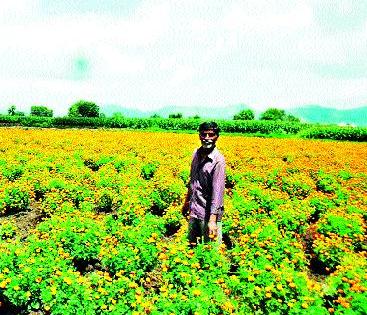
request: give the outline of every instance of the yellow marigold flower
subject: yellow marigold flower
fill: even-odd
[[[63,281],[69,285],[73,284],[72,283],[72,280],[68,277],[66,277],[62,280],[65,280]]]
[[[137,288],[138,286],[138,284],[134,282],[130,282],[129,285],[130,288]]]
[[[201,291],[199,289],[195,289],[192,291],[194,296],[200,296],[201,295]]]

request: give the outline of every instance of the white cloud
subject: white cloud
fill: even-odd
[[[101,46],[92,51],[88,52],[88,55],[92,64],[92,72],[93,78],[98,80],[103,79],[108,79],[108,76],[113,76],[112,80],[122,75],[131,74],[137,74],[145,70],[145,62],[144,58],[123,53],[122,50],[112,46]]]
[[[223,19],[223,24],[226,29],[232,30],[249,35],[255,35],[259,33],[276,33],[280,31],[287,32],[296,32],[310,26],[312,22],[312,11],[310,7],[301,2],[296,6],[287,8],[283,11],[275,13],[276,12],[267,10],[268,6],[268,1],[261,1],[259,2],[248,2],[236,3]]]
[[[62,14],[46,15],[37,10],[37,1],[0,2],[0,19],[10,15],[0,26],[1,45],[0,50],[0,81],[5,88],[0,89],[0,103],[17,103],[22,104],[47,103],[51,106],[68,106],[79,98],[88,98],[101,104],[112,103],[142,108],[146,106],[157,107],[169,104],[186,105],[222,106],[237,103],[244,103],[261,108],[272,106],[289,106],[310,103],[340,106],[357,106],[367,102],[367,90],[362,88],[365,82],[360,70],[367,69],[366,54],[367,23],[363,19],[363,11],[354,27],[342,26],[338,32],[327,31],[322,25],[332,25],[333,21],[322,16],[325,6],[314,0],[254,0],[244,1],[236,0],[228,2],[209,0],[166,1],[152,0],[141,1],[130,14],[121,15],[110,10],[94,11],[89,6],[83,15],[80,11],[64,10]],[[356,9],[364,7],[363,2],[343,1],[344,7],[339,10],[357,17]],[[333,6],[325,8],[332,13]]]

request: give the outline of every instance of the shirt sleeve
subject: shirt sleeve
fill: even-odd
[[[192,193],[191,181],[193,180],[194,175],[193,173],[196,166],[195,165],[196,161],[195,158],[197,153],[197,149],[193,152],[192,157],[192,159],[190,169],[189,181],[188,190],[188,196],[191,197]]]
[[[225,162],[226,161],[222,160],[216,164],[213,174],[213,179],[212,186],[213,184],[212,195],[212,201],[210,210],[210,214],[214,214],[217,215],[222,207],[223,207],[224,194],[225,188]]]

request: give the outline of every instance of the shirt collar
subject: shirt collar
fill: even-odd
[[[208,158],[212,161],[215,159],[218,154],[219,151],[218,151],[217,147],[213,147],[215,148],[207,155],[207,159]]]

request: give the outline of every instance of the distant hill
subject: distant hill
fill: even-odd
[[[231,106],[214,108],[210,107],[194,106],[190,107],[176,106],[168,106],[152,111],[145,112],[133,109],[126,108],[116,105],[106,105],[100,107],[101,111],[107,115],[105,116],[112,116],[113,113],[120,112],[123,116],[128,117],[149,117],[156,114],[164,118],[168,118],[169,114],[182,113],[184,118],[191,117],[197,115],[202,118],[223,119],[232,119],[234,115],[243,109],[249,108],[248,106],[240,104]]]
[[[100,107],[100,112],[104,113],[107,117],[111,117],[114,113],[121,113],[124,117],[133,118],[137,117],[141,118],[145,118],[150,116],[149,112],[145,112],[135,109],[127,108],[117,105],[103,105],[101,106]]]
[[[168,117],[169,114],[182,113],[184,117],[192,117],[196,115],[200,116],[201,118],[216,119],[230,119],[242,109],[250,108],[249,106],[240,104],[223,107],[213,108],[198,106],[185,107],[181,106],[168,106],[152,111],[143,111],[135,109],[126,108],[118,105],[109,105],[101,106],[101,112],[105,113],[108,116],[112,116],[113,113],[120,112],[123,116],[131,118],[134,117],[146,118],[156,114],[164,118]],[[309,105],[300,107],[285,109],[286,113],[292,114],[305,122],[327,124],[349,124],[367,127],[367,106],[352,109],[340,110],[333,108],[324,107],[317,105]],[[260,116],[261,112],[254,110],[257,119]]]
[[[351,109],[344,110],[340,110],[332,108],[328,108],[316,105],[303,106],[305,107],[293,108],[286,111],[297,117],[301,118],[304,122],[327,124],[350,124],[360,126],[367,126],[367,106]]]

